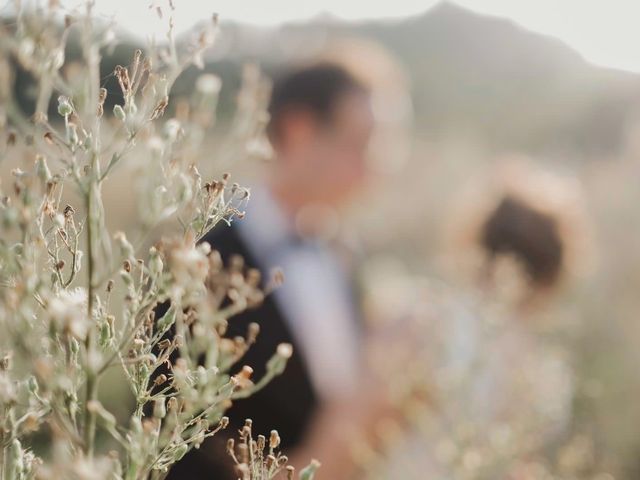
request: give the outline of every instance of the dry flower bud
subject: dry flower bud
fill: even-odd
[[[166,383],[167,379],[168,379],[166,375],[165,374],[161,374],[155,378],[154,383],[155,386],[159,386],[165,383]]]
[[[220,429],[225,429],[228,427],[229,423],[229,419],[227,416],[223,416],[220,420],[219,425]]]
[[[277,354],[281,357],[285,359],[288,359],[292,357],[293,351],[292,345],[288,343],[282,343],[278,345],[277,350]]]
[[[72,218],[75,213],[75,211],[71,205],[66,205],[63,211],[64,215],[65,218],[68,219]]]
[[[128,70],[124,67],[120,65],[117,65],[114,71],[115,75],[118,80],[123,95],[126,99],[129,96],[131,87]]]
[[[165,418],[167,412],[166,407],[165,399],[164,397],[160,397],[154,401],[153,413],[154,417],[160,419]]]
[[[286,467],[287,476],[287,480],[293,480],[295,472],[295,468],[294,467],[289,465],[289,466]]]
[[[245,380],[249,380],[250,379],[252,374],[253,374],[253,370],[250,366],[244,365],[238,375],[241,379]]]
[[[147,418],[142,420],[142,428],[143,432],[147,434],[151,434],[155,431],[158,424],[156,419],[153,419]]]
[[[229,438],[227,441],[226,446],[227,453],[230,455],[235,455],[234,450],[235,445],[235,441],[233,438]]]
[[[270,449],[275,449],[279,447],[281,440],[279,435],[277,431],[273,429],[270,433],[269,446]]]
[[[251,344],[255,343],[260,332],[260,326],[257,322],[253,322],[249,324],[247,334],[246,342],[247,344]]]
[[[273,467],[277,462],[277,460],[275,456],[271,454],[269,454],[266,458],[266,466],[268,470],[271,470]]]
[[[25,433],[31,433],[35,432],[39,430],[40,424],[38,417],[35,413],[31,412],[26,416],[22,424],[22,428]]]
[[[283,270],[280,268],[278,268],[273,271],[272,278],[273,285],[274,287],[278,287],[282,285],[284,283],[285,279]]]
[[[154,120],[160,117],[164,114],[165,110],[168,105],[169,101],[169,97],[165,96],[158,104],[155,108],[151,115],[150,120]]]
[[[178,401],[176,397],[170,397],[168,401],[167,402],[167,408],[169,412],[176,412],[177,414],[178,406],[179,406]]]
[[[3,356],[0,360],[0,370],[5,371],[9,370],[11,368],[12,362],[12,355],[13,354],[9,353]]]

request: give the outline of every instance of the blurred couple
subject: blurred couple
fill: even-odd
[[[371,88],[341,62],[321,61],[286,71],[275,80],[268,109],[270,117],[267,133],[275,155],[263,183],[253,188],[246,218],[229,226],[218,226],[205,239],[227,260],[240,254],[248,267],[259,268],[267,279],[274,268],[282,268],[286,281],[259,306],[230,321],[228,336],[243,335],[251,321],[261,325],[261,336],[241,362],[254,368],[256,379],[264,373],[264,365],[281,342],[291,342],[295,351],[284,373],[251,398],[238,401],[229,410],[231,436],[250,417],[255,432],[266,435],[275,428],[283,439],[282,446],[294,466],[306,465],[313,456],[324,463],[317,478],[331,480],[353,478],[360,467],[350,446],[357,437],[361,443],[376,443],[378,420],[395,415],[384,384],[374,382],[370,362],[365,361],[365,345],[369,339],[357,279],[360,249],[343,227],[341,213],[371,180],[367,156],[376,123]],[[476,246],[484,252],[483,282],[488,285],[495,281],[496,259],[506,253],[524,265],[523,277],[529,279],[529,293],[551,288],[559,278],[566,251],[552,213],[542,214],[520,197],[505,194],[484,214]],[[171,470],[169,479],[237,479],[224,455],[223,438],[219,435],[188,455]],[[499,372],[477,371],[476,404],[487,403],[486,411],[474,413],[478,416],[502,416],[490,396],[490,388],[509,390]],[[492,347],[499,358],[491,359],[498,365],[507,360],[523,339],[518,337],[516,344]],[[444,340],[453,356],[462,355],[453,334]],[[401,478],[390,472],[385,478]],[[411,452],[419,457],[427,451]],[[504,335],[504,342],[509,343],[511,336]],[[502,346],[508,351],[500,358]],[[415,443],[427,450],[431,446]]]
[[[320,478],[334,479],[347,478],[352,468],[348,446],[349,436],[367,430],[379,413],[380,403],[373,393],[360,352],[364,333],[355,282],[355,267],[358,252],[341,233],[339,212],[366,183],[368,176],[366,155],[374,127],[370,95],[367,87],[338,63],[318,62],[286,73],[275,81],[268,109],[270,117],[267,133],[275,155],[264,182],[252,190],[246,218],[230,227],[219,226],[205,238],[227,261],[234,255],[240,255],[247,266],[260,269],[268,279],[273,269],[280,268],[285,272],[285,282],[258,307],[235,318],[229,324],[228,336],[243,335],[249,323],[256,322],[262,327],[259,339],[241,362],[255,369],[256,379],[264,373],[264,366],[280,342],[292,343],[294,351],[285,372],[257,394],[233,405],[229,412],[232,433],[242,426],[245,418],[253,419],[253,431],[268,436],[270,430],[277,429],[282,439],[282,448],[297,467],[305,466],[312,457],[325,458]],[[224,449],[216,440],[191,453],[171,470],[169,479],[237,478],[223,459]]]

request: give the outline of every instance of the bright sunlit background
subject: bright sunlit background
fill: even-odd
[[[373,285],[369,309],[380,310],[379,318],[402,316],[404,303],[422,315],[433,310],[444,323],[466,311],[446,308],[467,302],[466,289],[477,280],[476,263],[469,262],[470,272],[453,272],[452,263],[466,259],[468,245],[451,233],[456,227],[464,233],[470,218],[478,223],[483,202],[491,201],[504,165],[526,166],[549,183],[557,175],[556,189],[575,202],[555,204],[556,214],[586,213],[566,232],[572,275],[548,302],[515,327],[539,328],[545,343],[558,345],[575,376],[564,449],[548,444],[549,462],[570,463],[579,456],[581,475],[516,476],[520,479],[633,480],[640,478],[640,375],[640,323],[640,187],[640,0],[396,0],[392,2],[340,0],[95,0],[95,9],[102,20],[113,20],[118,26],[113,47],[105,50],[101,65],[101,84],[108,92],[104,112],[111,112],[123,99],[113,72],[117,65],[128,65],[136,49],[145,47],[150,37],[160,42],[166,37],[171,9],[178,47],[185,47],[214,12],[222,19],[220,35],[199,68],[189,67],[175,82],[165,119],[185,114],[201,74],[215,74],[222,82],[213,133],[207,135],[198,166],[204,178],[215,178],[229,170],[241,185],[251,185],[271,164],[244,154],[235,157],[221,154],[241,89],[247,64],[257,64],[264,77],[249,75],[264,102],[269,80],[297,61],[322,58],[340,61],[372,84],[373,109],[379,124],[370,149],[376,168],[372,186],[356,199],[348,219],[365,244],[366,258],[363,279]],[[139,177],[124,168],[114,173],[104,191],[111,230],[135,231]],[[30,77],[19,70],[15,84],[15,100],[28,112],[33,112],[34,96]],[[72,36],[62,74],[72,80],[78,76],[79,39]],[[538,194],[536,201],[553,203],[557,200],[524,168],[516,177]],[[440,313],[440,299],[420,289],[434,279],[450,286]],[[61,0],[66,12],[84,4],[84,0]],[[394,475],[380,478],[425,478],[421,470],[416,476]],[[139,166],[150,161],[143,145]],[[115,387],[112,404],[124,403]],[[11,1],[0,12],[10,20]],[[51,103],[50,118],[57,118],[56,103]],[[23,0],[23,3],[46,4],[48,0]],[[448,478],[507,478],[497,476]],[[424,457],[426,447],[413,457]]]
[[[640,2],[633,0],[594,1],[573,0],[456,0],[457,4],[478,12],[509,18],[528,29],[557,37],[578,51],[588,60],[600,65],[640,72],[640,54],[637,47],[640,43],[640,30],[637,25],[640,18]],[[267,26],[276,25],[282,22],[305,19],[322,14],[331,15],[348,20],[380,18],[392,19],[422,13],[437,4],[439,0],[399,0],[392,2],[373,2],[332,0],[300,2],[293,0],[247,1],[222,0],[214,1],[188,0],[173,0],[176,7],[175,22],[177,31],[184,31],[216,11],[225,19]],[[150,2],[142,0],[96,0],[98,10],[108,16],[114,16],[119,24],[139,35],[161,35],[167,30],[164,22],[150,20],[148,13]],[[164,6],[167,2],[155,0],[154,4]]]

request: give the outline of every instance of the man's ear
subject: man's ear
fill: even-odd
[[[317,126],[317,122],[312,113],[304,109],[291,109],[281,113],[277,128],[277,142],[279,147],[285,152],[289,154],[295,154],[303,152],[313,140]]]

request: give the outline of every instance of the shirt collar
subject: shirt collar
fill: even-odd
[[[238,224],[239,231],[243,238],[258,257],[263,258],[283,244],[295,237],[294,221],[289,217],[268,189],[263,186],[251,188],[251,195],[246,210],[246,215]]]

